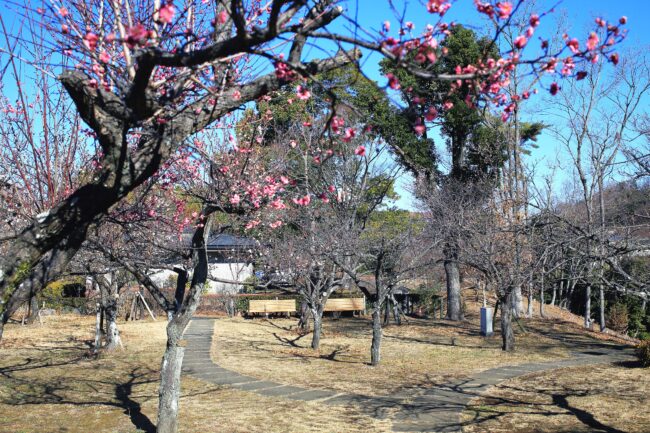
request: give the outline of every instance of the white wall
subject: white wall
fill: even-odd
[[[213,263],[208,265],[209,273],[210,277],[227,280],[243,282],[248,278],[253,275],[254,272],[252,264],[240,263]],[[208,284],[208,293],[238,293],[243,289],[243,285],[239,284],[231,284],[209,281]]]
[[[209,277],[227,280],[243,282],[254,273],[253,264],[239,263],[208,263]],[[222,283],[209,280],[207,291],[212,294],[221,293],[238,293],[243,289],[243,285],[239,284],[234,284]],[[160,270],[150,274],[151,279],[159,286],[168,287],[169,285],[170,277],[176,279],[177,273],[171,270]]]

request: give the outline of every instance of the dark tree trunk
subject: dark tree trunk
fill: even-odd
[[[35,294],[31,296],[31,297],[28,304],[28,314],[26,318],[26,323],[29,324],[34,323],[38,318],[39,307],[38,306],[38,301],[36,296]]]
[[[381,303],[375,303],[372,315],[372,324],[373,334],[371,346],[371,365],[375,366],[379,365],[380,361],[380,350],[382,335],[381,312]]]
[[[546,314],[544,311],[544,306],[546,302],[546,299],[544,299],[544,275],[542,272],[542,280],[539,286],[539,314],[542,319],[546,318]]]
[[[395,322],[399,327],[401,324],[401,316],[397,302],[394,299],[393,301],[393,309],[392,307],[393,317]]]
[[[512,326],[512,320],[513,310],[512,306],[514,297],[513,288],[509,288],[501,309],[501,323],[502,345],[502,351],[511,352],[515,350],[515,341],[514,332]]]
[[[313,318],[313,331],[311,344],[311,348],[315,350],[319,349],[322,329],[322,320],[323,310],[322,306],[317,308],[312,308],[311,311]]]
[[[301,332],[305,333],[309,332],[310,325],[311,311],[308,305],[304,300],[301,304],[300,317],[298,325]]]
[[[463,320],[460,279],[460,275],[458,261],[458,252],[455,245],[448,244],[444,251],[445,256],[444,261],[444,266],[446,278],[447,294],[447,310],[446,319],[454,321],[459,321]]]
[[[604,287],[602,283],[599,286],[599,318],[600,332],[604,332],[606,330],[605,303]]]
[[[588,284],[585,291],[585,300],[584,323],[584,327],[588,329],[592,328],[591,327],[591,284]]]
[[[387,299],[384,304],[384,308],[383,326],[388,326],[390,322],[390,300]]]
[[[564,308],[566,309],[570,309],[573,292],[577,283],[577,280],[573,279],[569,284],[567,288],[566,286],[564,301]]]

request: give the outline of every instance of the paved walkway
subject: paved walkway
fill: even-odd
[[[220,367],[211,360],[210,353],[215,319],[194,318],[185,333],[187,347],[183,365],[183,373],[217,385],[225,385],[266,396],[303,401],[315,401],[329,405],[356,405],[363,412],[382,419],[393,414],[393,432],[461,432],[461,415],[470,400],[481,395],[488,388],[511,378],[535,372],[579,365],[605,363],[631,360],[633,355],[625,348],[592,341],[578,341],[578,350],[572,353],[572,357],[564,360],[520,365],[499,367],[474,374],[470,378],[424,388],[409,388],[391,396],[379,397],[340,393],[333,391],[302,388],[254,378]]]

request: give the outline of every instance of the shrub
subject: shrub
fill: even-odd
[[[413,292],[419,298],[415,306],[416,308],[421,307],[427,315],[435,315],[436,311],[443,300],[441,295],[442,291],[441,285],[437,282],[430,286],[422,284]]]
[[[627,305],[621,303],[617,303],[611,306],[607,320],[607,326],[613,330],[618,332],[623,333],[627,332],[629,324],[629,317]]]
[[[81,279],[61,279],[48,284],[40,294],[36,297],[41,307],[51,308],[63,312],[78,310],[83,314],[86,314],[94,308],[93,303],[88,301],[88,298],[80,295],[86,291]]]
[[[636,354],[640,362],[643,367],[650,367],[650,340],[644,340],[636,347]]]

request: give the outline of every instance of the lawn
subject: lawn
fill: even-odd
[[[468,321],[458,325],[439,320],[410,319],[407,325],[386,327],[382,351],[382,366],[369,367],[370,324],[366,318],[326,319],[321,350],[315,351],[309,348],[310,335],[302,336],[296,331],[296,319],[253,320],[220,318],[216,320],[212,352],[214,360],[223,366],[251,376],[287,384],[373,395],[387,395],[405,388],[422,386],[464,376],[500,365],[531,362],[568,357],[568,348],[555,335],[571,334],[591,342],[593,334],[586,333],[570,321],[559,318],[548,320],[531,319],[523,322],[526,333],[517,325],[518,352],[511,354],[501,353],[499,335],[486,339],[478,335],[476,305],[468,302]],[[153,430],[156,419],[158,376],[161,356],[165,345],[165,323],[161,321],[119,322],[125,349],[93,359],[88,356],[93,337],[94,323],[91,317],[54,316],[45,318],[44,325],[8,325],[0,349],[0,432],[15,433],[69,432],[122,433]],[[644,408],[649,403],[642,391],[649,386],[647,371],[616,366],[571,369],[513,380],[494,390],[495,399],[476,400],[465,418],[476,421],[465,431],[516,431],[512,426],[521,419],[528,427],[517,431],[531,431],[545,412],[558,411],[546,423],[565,431],[580,431],[575,420],[582,410],[597,414],[598,421],[605,425],[619,425],[612,421],[613,414],[624,414],[643,428],[634,431],[650,431],[650,425],[643,424]],[[354,432],[358,431],[387,432],[392,428],[390,419],[375,419],[362,409],[349,405],[324,407],[319,403],[277,399],[184,377],[180,420],[181,432]],[[569,408],[577,408],[573,416],[566,407],[554,407],[557,390],[564,390]]]
[[[0,350],[0,433],[84,432],[103,433],[129,433],[139,431],[152,431],[156,418],[158,376],[160,361],[165,345],[165,325],[164,321],[120,323],[125,349],[96,360],[86,358],[93,335],[94,321],[76,316],[47,317],[44,325],[24,326],[8,325]],[[315,403],[272,399],[248,392],[208,384],[184,376],[180,418],[181,432],[204,432],[209,431],[232,432],[315,432],[327,431],[348,432],[365,431],[382,432],[390,430],[390,422],[369,417],[350,407],[336,407],[334,411],[324,411]]]
[[[650,371],[631,365],[600,365],[568,368],[560,372],[552,371],[532,374],[507,381],[490,389],[489,396],[474,400],[466,412],[463,420],[466,425],[463,430],[467,433],[504,432],[512,433],[553,432],[580,432],[643,433],[650,432],[650,415],[647,410],[650,405]]]
[[[329,389],[372,395],[388,395],[404,387],[417,387],[465,376],[498,366],[566,358],[568,354],[566,347],[554,340],[534,332],[523,333],[518,328],[517,342],[519,349],[516,353],[502,353],[500,335],[487,338],[479,336],[478,319],[474,303],[469,303],[467,321],[458,325],[442,320],[409,319],[409,323],[401,326],[392,325],[384,329],[381,366],[369,367],[371,334],[370,321],[366,318],[325,319],[320,350],[310,349],[311,333],[303,336],[299,333],[294,319],[220,319],[216,322],[212,353],[213,358],[219,365],[253,377],[299,386]]]

